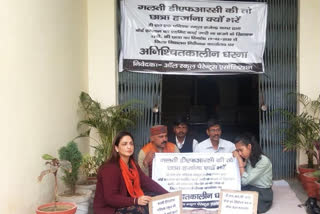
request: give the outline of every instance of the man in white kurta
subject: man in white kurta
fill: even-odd
[[[231,142],[220,138],[222,132],[220,124],[216,121],[215,120],[211,120],[208,122],[208,126],[206,131],[209,137],[209,138],[203,141],[196,145],[194,152],[211,153],[209,152],[229,153],[233,152],[235,149],[235,145]]]

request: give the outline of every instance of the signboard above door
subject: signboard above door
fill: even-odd
[[[266,38],[267,3],[206,1],[191,0],[187,1],[141,0],[121,0],[121,38],[122,46],[119,63],[120,71],[127,71],[152,73],[194,75],[249,73],[264,73],[263,56]]]

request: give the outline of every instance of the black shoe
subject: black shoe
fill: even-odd
[[[307,211],[308,214],[320,214],[320,208],[317,204],[317,202],[315,198],[308,198],[306,202],[305,203],[305,204]]]

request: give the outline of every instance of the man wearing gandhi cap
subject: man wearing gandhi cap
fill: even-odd
[[[150,177],[152,176],[152,161],[156,152],[160,153],[162,152],[166,153],[170,153],[179,152],[179,150],[176,146],[176,145],[170,142],[166,142],[168,141],[167,134],[167,126],[161,125],[157,125],[150,128],[150,139],[151,141],[144,146],[140,151],[138,157],[138,163],[144,173]]]

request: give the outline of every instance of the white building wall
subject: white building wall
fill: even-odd
[[[319,96],[320,92],[320,0],[300,0],[299,5],[299,28],[298,45],[299,49],[298,60],[298,90],[299,92],[307,95],[313,99],[315,99]],[[298,153],[297,163],[300,164],[307,163],[307,158],[304,151]]]
[[[117,35],[116,12],[116,0],[88,0],[88,67],[89,77],[88,81],[89,87],[89,92],[93,99],[99,100],[104,106],[114,105],[117,101],[116,96],[117,90],[116,86],[117,86]]]
[[[53,177],[48,176],[41,183],[37,183],[37,177],[45,167],[41,155],[48,152],[56,157],[58,149],[76,136],[78,100],[81,90],[87,90],[87,33],[86,0],[11,0],[9,1],[1,1],[0,12],[0,74],[1,154],[1,169],[0,214],[17,214],[34,213],[37,206],[43,203],[47,203],[53,199]],[[81,143],[81,150],[86,152],[88,146]]]
[[[0,12],[0,100],[0,109],[2,122],[0,126],[1,134],[1,151],[0,160],[2,164],[0,180],[1,185],[0,198],[0,213],[11,214],[34,213],[36,206],[51,200],[53,179],[48,177],[41,183],[37,183],[37,176],[44,167],[41,157],[43,153],[57,154],[57,149],[64,145],[77,134],[76,130],[78,97],[81,90],[89,91],[93,98],[98,100],[106,106],[116,103],[117,69],[116,41],[117,37],[116,10],[116,0],[59,0],[30,0],[26,1],[10,0],[1,3]],[[320,2],[316,0],[300,0],[299,56],[299,91],[315,98],[320,92],[320,59]],[[82,152],[88,150],[86,145],[80,144]],[[299,155],[298,162],[302,162],[305,158]]]

